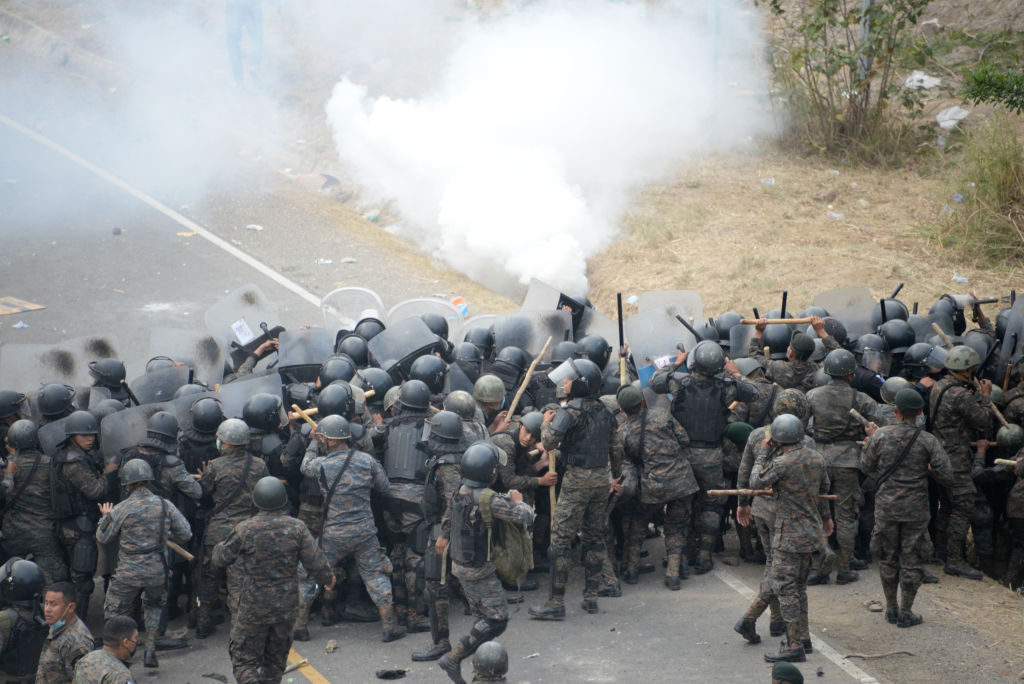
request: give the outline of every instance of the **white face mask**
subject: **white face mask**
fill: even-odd
[[[70,605],[68,605],[65,610],[60,619],[50,626],[51,633],[63,627],[66,623],[66,619],[67,615],[70,610]]]

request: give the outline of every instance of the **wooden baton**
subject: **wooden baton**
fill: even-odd
[[[310,418],[309,414],[302,409],[296,404],[293,403],[292,406],[293,411],[295,412],[312,427],[313,430],[316,430],[318,424]]]
[[[853,408],[849,410],[850,415],[860,422],[866,428],[871,422],[860,413],[860,412]]]
[[[1009,459],[997,458],[993,461],[995,465],[1015,467],[1019,463],[1015,460]]]
[[[773,490],[769,489],[756,490],[752,489],[723,489],[721,490],[707,490],[707,495],[719,497],[728,496],[745,496],[749,497],[756,496],[770,496],[774,494]],[[818,499],[829,500],[837,500],[837,494],[825,494],[823,495],[818,495]]]
[[[932,322],[931,326],[934,332],[941,338],[947,349],[952,349],[954,345],[948,336],[936,322]]]
[[[546,341],[541,350],[534,358],[529,367],[511,403],[506,415],[508,421],[511,421],[522,395],[525,391],[537,365],[547,349],[553,337],[549,336]]]
[[[767,325],[786,324],[806,325],[811,323],[812,319],[811,317],[803,317],[805,318],[782,319],[775,318],[771,319],[764,319]],[[740,324],[745,325],[755,325],[762,321],[759,319],[741,319]]]
[[[994,404],[990,403],[989,406],[995,416],[1002,426],[1009,429],[1010,425],[1001,412]],[[981,385],[977,378],[972,378],[975,387],[980,393],[981,389]]]
[[[166,546],[173,551],[190,562],[194,560],[194,555],[170,539],[166,540]]]

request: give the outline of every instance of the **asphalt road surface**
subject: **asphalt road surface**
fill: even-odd
[[[15,296],[47,307],[38,311],[0,316],[0,343],[50,343],[100,332],[114,332],[123,358],[137,361],[147,353],[151,327],[202,328],[202,312],[229,291],[249,282],[261,287],[288,326],[320,322],[319,310],[306,296],[230,254],[142,198],[5,123],[0,126],[0,224],[0,296]],[[770,669],[761,654],[778,646],[762,620],[765,643],[749,647],[731,629],[745,609],[760,572],[755,566],[727,567],[720,562],[715,572],[688,580],[680,592],[667,591],[660,579],[661,542],[647,542],[659,571],[624,589],[623,598],[601,599],[601,613],[591,616],[580,611],[582,570],[574,570],[568,596],[568,619],[561,623],[529,621],[524,608],[545,598],[544,591],[526,593],[526,603],[514,613],[502,641],[510,653],[510,682],[671,682],[687,681],[768,682]],[[373,682],[377,669],[408,668],[407,681],[446,682],[434,663],[411,663],[409,653],[428,644],[429,634],[416,634],[390,644],[380,643],[379,624],[346,623],[323,629],[315,616],[311,622],[312,642],[297,643],[291,659],[308,658],[310,665],[286,676],[285,682]],[[61,106],[94,107],[87,93],[73,103],[51,99],[20,84],[0,86],[0,102],[19,102],[17,113],[0,106],[0,112],[37,131],[30,118],[50,114],[46,135],[103,168],[102,145],[86,144],[80,118],[63,129],[54,114]],[[226,626],[211,638],[191,641],[189,649],[162,653],[158,671],[133,670],[142,681],[209,683],[211,673],[231,679]],[[208,215],[218,223],[203,227],[225,235],[252,222],[252,195],[225,196],[222,189]],[[330,221],[300,203],[262,194],[258,199],[265,222],[283,216],[314,231],[330,231]],[[810,681],[876,681],[845,662],[846,671],[819,652],[828,646],[817,639],[815,652],[801,668]],[[430,277],[378,278],[378,282],[392,300],[432,293]],[[312,273],[303,284],[314,300],[331,286],[332,276]],[[453,600],[452,639],[467,633],[472,621]],[[268,236],[270,251],[294,249],[287,236]],[[95,632],[103,623],[98,595],[88,621]],[[372,255],[372,245],[351,244],[352,251]],[[325,653],[325,644],[332,639],[338,643],[334,653]],[[186,628],[181,619],[168,629],[173,634]],[[174,209],[174,198],[154,198]],[[814,677],[819,666],[825,677]]]

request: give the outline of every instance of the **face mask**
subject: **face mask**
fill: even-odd
[[[50,627],[50,632],[52,633],[61,628],[66,624],[66,618],[68,613],[70,609],[70,604],[65,610],[61,618]]]

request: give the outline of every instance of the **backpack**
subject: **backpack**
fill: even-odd
[[[492,517],[491,502],[496,493],[490,489],[484,489],[479,496],[479,510],[488,534],[488,560],[494,563],[497,575],[503,582],[519,585],[534,566],[533,557],[533,543],[532,534],[527,525],[513,523]]]

